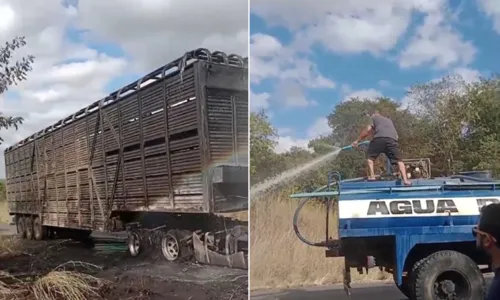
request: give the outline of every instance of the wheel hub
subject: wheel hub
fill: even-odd
[[[439,300],[440,299],[448,299],[446,300],[456,299],[455,288],[455,284],[450,280],[442,280],[444,281],[436,282],[435,285],[435,294],[440,296]]]
[[[470,299],[470,284],[464,276],[458,272],[451,271],[447,271],[440,275],[437,279],[434,284],[434,292],[437,299],[444,300],[455,300]]]
[[[170,234],[168,233],[162,240],[162,250],[163,254],[167,260],[172,261],[176,260],[179,256],[179,252],[180,252],[179,248],[179,244],[176,238]]]

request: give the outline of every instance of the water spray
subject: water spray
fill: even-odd
[[[302,175],[306,172],[315,167],[319,166],[328,162],[333,159],[342,151],[346,150],[350,150],[354,147],[352,145],[348,145],[341,148],[336,148],[332,151],[301,165],[291,169],[283,172],[274,177],[252,187],[251,186],[250,196],[252,200],[258,196],[258,195],[286,182],[294,180],[297,176]],[[366,145],[370,142],[368,141],[358,143],[358,146]]]

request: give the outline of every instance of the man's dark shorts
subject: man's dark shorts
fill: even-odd
[[[399,146],[397,141],[391,138],[384,137],[380,137],[372,140],[369,145],[367,153],[367,158],[373,160],[377,159],[377,158],[382,152],[388,157],[392,164],[396,164],[398,162],[402,160],[400,151],[399,150]]]

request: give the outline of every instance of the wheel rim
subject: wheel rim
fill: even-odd
[[[176,237],[169,233],[167,233],[165,237],[162,240],[162,252],[165,258],[169,261],[175,261],[179,256],[179,244],[176,238]]]
[[[128,242],[128,246],[130,254],[133,256],[137,256],[140,252],[140,239],[138,234],[136,233],[131,233],[129,236]]]
[[[434,285],[434,293],[437,299],[444,300],[461,300],[470,299],[471,295],[471,285],[469,281],[466,276],[462,273],[458,271],[452,270],[441,273],[436,279]]]

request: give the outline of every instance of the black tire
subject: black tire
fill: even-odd
[[[20,230],[19,234],[22,239],[25,239],[26,237],[26,228],[25,217],[23,216],[18,216],[17,219],[18,226]]]
[[[25,216],[25,220],[26,234],[26,239],[28,240],[32,240],[34,237],[33,223],[33,219],[31,216],[27,216],[26,218]]]
[[[39,241],[45,239],[47,236],[47,227],[42,225],[42,223],[40,217],[36,216],[33,221],[33,227],[34,239]]]
[[[24,238],[24,228],[23,217],[19,215],[16,215],[16,230],[18,235],[22,238]]]
[[[135,257],[141,254],[144,250],[143,251],[144,244],[143,239],[139,232],[135,231],[130,231],[128,234],[127,242],[128,252],[132,257]]]
[[[456,299],[468,299],[473,300],[480,299],[484,299],[485,291],[485,281],[483,276],[477,265],[472,259],[465,255],[455,251],[439,251],[427,257],[416,270],[413,284],[414,286],[415,300],[440,299],[446,299],[445,292],[446,288],[443,288],[443,282],[450,281],[454,283],[454,291],[457,295]],[[452,290],[448,287],[448,293]]]
[[[393,278],[396,285],[401,292],[407,297],[412,300],[414,300],[415,297],[414,292],[414,287],[415,275],[418,271],[419,268],[422,264],[427,258],[427,257],[420,259],[413,264],[410,271],[408,271],[407,276],[403,278],[402,284],[401,286],[397,285],[397,278],[395,277],[395,273],[393,274]]]
[[[407,277],[407,291],[408,295],[404,294],[411,300],[415,300],[416,299],[415,292],[415,286],[416,276],[418,273],[423,264],[428,257],[424,257],[414,263],[410,272]]]

